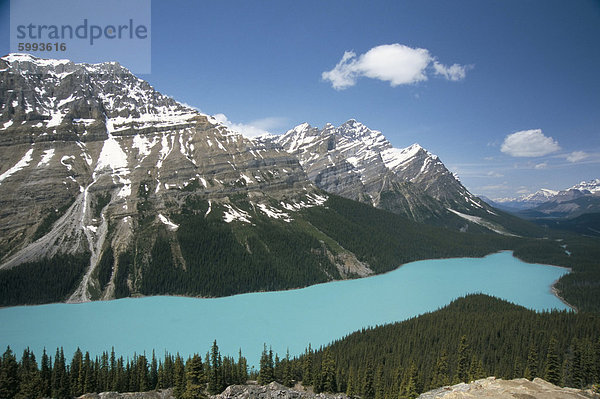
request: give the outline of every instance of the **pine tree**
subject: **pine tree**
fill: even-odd
[[[213,343],[210,354],[210,371],[208,383],[208,389],[209,393],[214,394],[221,393],[224,388],[222,385],[222,380],[221,376],[222,372],[222,361],[218,346],[216,340]]]
[[[597,381],[597,378],[595,366],[595,358],[594,347],[591,341],[587,338],[580,341],[581,345],[581,364],[583,380],[583,387],[593,383]]]
[[[475,355],[473,355],[471,361],[471,363],[469,369],[469,380],[473,380],[472,381],[480,379],[485,377],[485,372],[484,372],[482,360]]]
[[[135,370],[135,377],[137,380],[138,392],[146,392],[149,388],[149,380],[148,365],[147,361],[146,356],[140,355],[137,359]]]
[[[81,348],[77,348],[73,356],[70,367],[70,381],[71,395],[77,397],[83,394],[84,376],[81,376],[82,369],[83,365],[83,355],[80,349]]]
[[[70,398],[69,377],[66,368],[63,348],[61,346],[60,351],[57,347],[55,359],[52,371],[51,384],[52,397],[58,399],[63,399]]]
[[[417,368],[414,362],[412,360],[408,370],[407,377],[407,383],[403,393],[403,397],[407,398],[412,399],[416,398],[419,394],[418,395],[417,378]]]
[[[115,354],[114,347],[111,348],[110,363],[109,380],[109,384],[110,390],[115,391],[117,390],[117,380],[116,376],[117,366],[116,358]]]
[[[19,368],[15,357],[9,345],[3,355],[0,369],[0,398],[13,398],[17,393],[19,389]]]
[[[375,376],[375,399],[384,399],[385,391],[385,382],[384,377],[383,366],[380,364],[377,368],[377,370]]]
[[[347,380],[346,389],[346,395],[350,397],[354,397],[357,393],[356,387],[355,384],[355,376],[354,369],[350,369]]]
[[[560,384],[561,370],[561,366],[557,348],[558,344],[556,339],[553,335],[550,339],[547,352],[545,370],[544,375],[544,379],[549,382],[556,385]]]
[[[44,347],[41,363],[40,375],[41,379],[41,397],[49,397],[51,393],[51,371],[52,367],[51,362],[46,352],[46,350]]]
[[[150,366],[149,383],[149,389],[152,390],[156,389],[158,384],[158,365],[154,350],[152,352],[152,358]]]
[[[16,396],[17,399],[22,399],[37,398],[41,396],[41,379],[38,368],[37,363],[35,359],[35,355],[27,347],[24,351],[19,369],[19,376],[20,382],[19,391]]]
[[[527,361],[527,365],[523,376],[527,379],[532,380],[537,377],[538,373],[538,355],[537,348],[535,344],[531,344],[529,350]]]
[[[204,373],[204,368],[201,357],[199,355],[195,354],[192,358],[188,360],[185,367],[186,379],[186,388],[182,398],[189,399],[205,398],[204,391],[206,384],[206,379]]]
[[[86,352],[83,363],[84,374],[85,376],[83,387],[83,393],[90,393],[95,391],[95,386],[92,363],[90,357],[89,352]]]
[[[375,394],[374,377],[374,373],[372,364],[369,361],[366,366],[361,389],[361,396],[365,399],[374,399]]]
[[[567,384],[574,387],[582,388],[584,381],[582,363],[582,359],[581,346],[579,341],[575,338],[572,342],[571,348],[572,354],[571,360],[568,367],[569,371],[568,381]]]
[[[246,384],[246,383],[248,379],[248,371],[247,362],[246,358],[242,356],[242,352],[240,348],[239,353],[237,366],[238,370],[237,375],[238,375],[237,382],[237,384]]]
[[[337,391],[336,374],[336,366],[335,361],[331,352],[329,348],[324,352],[321,368],[321,381],[322,385],[321,390],[325,392],[329,392],[332,393]]]
[[[184,393],[186,388],[186,380],[184,364],[182,359],[178,353],[175,358],[174,367],[173,366],[174,372],[174,390],[173,392],[175,397],[179,399],[183,398]]]
[[[270,382],[274,381],[274,374],[273,353],[271,348],[268,352],[265,344],[261,357],[260,362],[260,368],[258,378],[258,384],[263,385],[269,384]]]
[[[467,343],[466,335],[462,335],[460,341],[457,353],[457,363],[455,379],[454,379],[456,383],[463,382],[467,382],[468,376],[468,368],[469,364],[468,351],[469,347]]]
[[[290,387],[293,386],[293,378],[290,359],[289,349],[287,349],[286,356],[284,360],[283,361],[283,372],[282,381],[283,385]]]
[[[439,387],[446,386],[450,384],[449,368],[448,361],[448,356],[445,348],[441,353],[436,363],[432,379],[431,386],[436,388]]]
[[[310,343],[305,353],[304,360],[303,358],[303,363],[302,382],[304,386],[309,386],[313,384],[313,354]]]

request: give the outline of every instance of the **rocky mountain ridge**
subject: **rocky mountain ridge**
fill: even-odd
[[[310,179],[318,187],[328,192],[359,201],[405,216],[413,220],[455,228],[466,220],[496,231],[505,230],[489,219],[495,212],[487,204],[471,194],[460,182],[458,178],[446,168],[439,158],[416,143],[406,148],[395,148],[379,131],[370,129],[353,118],[339,126],[327,124],[321,130],[306,123],[299,125],[282,135],[263,136],[254,140],[268,146],[280,146],[290,154],[296,156]]]
[[[339,127],[328,125],[321,130],[302,124],[283,135],[250,140],[211,118],[160,93],[117,63],[77,64],[67,60],[44,60],[25,54],[11,54],[0,59],[0,270],[11,270],[23,264],[47,274],[47,260],[63,255],[75,262],[88,258],[82,278],[67,300],[75,302],[142,294],[223,295],[247,290],[287,288],[374,273],[373,267],[305,220],[302,211],[312,207],[323,207],[330,193],[366,203],[419,221],[463,231],[510,234],[502,224],[503,217],[467,191],[437,157],[416,144],[404,149],[395,149],[383,135],[352,119]],[[221,263],[226,262],[236,280],[226,291],[211,291],[210,278],[213,272],[224,273]],[[282,285],[256,282],[265,272],[269,281],[288,281]],[[288,260],[301,252],[300,269]],[[252,264],[253,272],[239,270],[238,264]],[[282,234],[288,234],[287,246],[282,246]],[[196,272],[195,282],[190,282],[189,270]],[[222,255],[224,246],[232,249]]]
[[[284,151],[261,148],[242,136],[227,129],[208,116],[186,107],[163,95],[116,63],[77,64],[64,60],[43,60],[26,55],[13,54],[0,59],[0,205],[0,250],[3,269],[64,253],[71,254],[89,252],[91,260],[83,281],[70,301],[90,300],[100,290],[102,299],[114,296],[114,286],[98,287],[92,275],[108,245],[116,256],[131,244],[139,225],[136,216],[148,214],[155,229],[161,225],[174,232],[178,228],[168,217],[195,194],[208,203],[205,213],[220,212],[225,222],[252,223],[249,214],[231,202],[231,197],[241,193],[249,198],[256,211],[274,219],[291,220],[293,213],[303,208],[321,204],[326,198],[306,177],[298,161]],[[145,213],[142,209],[144,204],[153,208]]]

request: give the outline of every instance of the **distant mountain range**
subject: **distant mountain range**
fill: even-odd
[[[564,190],[557,191],[546,189],[541,189],[534,193],[515,198],[502,198],[492,200],[485,198],[486,202],[495,207],[506,210],[527,218],[571,218],[590,213],[600,212],[600,178],[588,181],[584,181]]]

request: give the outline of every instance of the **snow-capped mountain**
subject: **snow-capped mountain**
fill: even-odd
[[[178,226],[168,217],[172,213],[180,213],[182,207],[202,201],[204,216],[214,213],[223,222],[253,223],[253,215],[236,205],[234,198],[240,193],[249,199],[248,204],[258,214],[272,219],[291,220],[300,209],[321,204],[327,199],[307,178],[297,160],[287,152],[262,148],[210,118],[161,94],[117,63],[77,64],[64,60],[44,60],[27,55],[13,54],[0,59],[0,255],[2,269],[58,255],[89,252],[91,259],[79,288],[70,298],[74,301],[114,297],[114,273],[108,275],[110,283],[103,287],[95,276],[103,254],[110,248],[115,259],[129,248],[136,248],[142,217],[148,229],[162,225],[174,232]],[[129,288],[135,290],[135,273],[128,273],[134,282]]]
[[[437,157],[417,145],[395,150],[382,134],[352,120],[340,126],[317,129],[304,123],[283,135],[250,140],[205,115],[162,94],[117,63],[77,64],[67,60],[44,60],[24,54],[13,54],[0,58],[0,270],[17,269],[40,275],[32,292],[44,291],[41,301],[67,300],[75,302],[135,295],[170,294],[217,296],[250,291],[289,288],[386,271],[398,265],[392,258],[385,264],[356,255],[362,246],[349,249],[340,244],[348,233],[340,227],[350,223],[360,232],[367,227],[365,219],[351,221],[334,210],[332,203],[364,213],[379,212],[351,201],[331,198],[329,192],[431,223],[474,232],[506,234],[498,214],[467,191]],[[396,219],[416,241],[420,234],[433,234],[431,228],[421,233],[422,226],[401,217]],[[435,256],[457,255],[455,246],[447,246]],[[327,229],[315,225],[336,219],[338,230]],[[63,272],[59,279],[48,266],[51,262]],[[6,303],[24,303],[14,297]]]
[[[270,142],[281,147],[298,158],[311,181],[323,190],[401,214],[418,221],[434,221],[438,223],[444,219],[456,217],[455,211],[466,213],[491,209],[482,201],[472,195],[444,165],[439,158],[417,144],[402,149],[394,148],[381,132],[374,130],[352,119],[337,127],[327,123],[322,130],[304,123],[279,136],[259,137],[260,142]]]
[[[594,180],[587,181],[583,181],[575,185],[568,189],[569,190],[576,190],[584,192],[584,191],[588,191],[593,194],[599,192],[600,192],[600,179],[592,179]]]
[[[494,199],[492,205],[514,212],[518,210],[520,215],[530,218],[543,217],[574,217],[583,214],[597,211],[600,207],[600,185],[600,178],[588,181],[583,181],[567,189],[558,191],[547,189],[541,189],[531,194],[523,195],[517,198],[506,198]]]

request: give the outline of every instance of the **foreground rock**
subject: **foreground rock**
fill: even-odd
[[[99,394],[95,393],[86,394],[79,397],[79,399],[175,399],[173,394],[173,390],[171,388],[169,389],[155,391],[143,392],[126,393],[110,392],[104,392]]]
[[[452,386],[439,388],[420,395],[418,399],[429,399],[442,398],[446,399],[461,398],[477,398],[512,399],[516,398],[521,399],[563,399],[586,398],[600,398],[600,395],[594,393],[590,390],[582,390],[571,388],[562,388],[538,378],[531,381],[524,379],[504,380],[493,377],[488,378],[475,381],[468,384],[463,383]]]
[[[210,397],[213,399],[295,399],[347,399],[348,397],[343,394],[330,394],[322,393],[316,394],[312,392],[289,388],[276,382],[273,382],[265,386],[255,385],[237,385],[229,386],[223,393]]]

